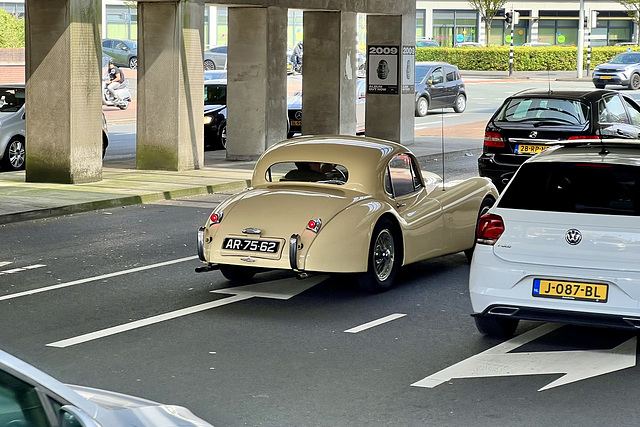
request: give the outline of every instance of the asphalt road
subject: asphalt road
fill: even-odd
[[[474,326],[468,292],[468,262],[461,252],[402,268],[394,289],[379,295],[363,294],[348,276],[319,276],[300,281],[284,272],[258,274],[253,288],[235,289],[217,272],[197,274],[196,230],[224,195],[210,195],[159,203],[118,208],[0,226],[0,300],[0,346],[65,382],[109,389],[186,407],[217,426],[603,426],[636,426],[640,373],[636,366],[637,336],[632,332],[521,322],[516,338],[505,342],[481,336]],[[476,174],[475,154],[460,153],[445,160],[445,176],[453,180]],[[129,162],[127,142],[136,141],[133,133],[113,127],[114,142],[104,161]],[[489,95],[499,86],[505,94],[518,84],[510,81],[485,88]],[[441,161],[431,160],[422,164],[425,169],[441,172]],[[266,296],[277,291],[291,298],[275,299]],[[497,100],[487,98],[487,109]]]
[[[402,268],[395,287],[384,294],[370,295],[361,292],[350,277],[319,276],[300,281],[285,273],[272,272],[256,276],[257,287],[236,290],[217,272],[196,274],[195,231],[222,196],[212,195],[0,226],[4,244],[0,250],[0,334],[1,347],[66,382],[99,387],[184,406],[218,426],[482,426],[635,425],[639,372],[635,366],[636,336],[629,332],[565,326],[555,331],[539,330],[540,324],[523,321],[515,341],[506,343],[481,336],[474,328],[467,288],[468,262],[461,252]],[[562,377],[569,384],[538,391]],[[280,291],[290,299],[265,298],[265,294]],[[459,368],[454,373],[441,371],[455,365]],[[624,349],[611,353],[620,344]]]

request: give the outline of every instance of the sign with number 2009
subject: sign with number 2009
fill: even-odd
[[[398,46],[367,46],[367,53],[368,75],[368,93],[387,94],[398,94],[398,72],[399,54],[400,50]]]

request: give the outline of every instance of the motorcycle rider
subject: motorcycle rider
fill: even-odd
[[[301,72],[302,65],[303,49],[303,42],[301,41],[299,42],[298,42],[293,51],[292,58],[293,67],[294,71],[295,71],[299,73]]]
[[[106,87],[114,99],[114,102],[117,106],[121,101],[120,97],[116,94],[115,90],[119,89],[125,85],[125,77],[123,71],[119,68],[114,65],[113,59],[109,59],[108,70],[109,83]]]

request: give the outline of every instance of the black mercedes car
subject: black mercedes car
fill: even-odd
[[[227,112],[226,99],[227,83],[226,79],[218,79],[214,80],[206,80],[204,90],[205,94],[204,109],[204,142],[205,148],[214,149],[226,149],[226,116]]]
[[[501,192],[520,165],[528,158],[563,140],[613,138],[629,138],[636,139],[640,137],[640,106],[633,99],[616,91],[608,90],[554,91],[527,90],[508,97],[494,114],[486,126],[482,153],[478,160],[479,175],[490,178]]]

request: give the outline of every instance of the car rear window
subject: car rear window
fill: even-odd
[[[516,209],[597,214],[640,216],[640,168],[634,166],[597,163],[534,163],[523,164],[505,191],[499,203],[499,207]]]
[[[504,104],[498,115],[496,120],[501,121],[521,123],[534,122],[544,123],[546,125],[585,125],[588,121],[590,109],[588,105],[576,100],[570,100],[547,98],[528,98],[513,98]]]
[[[346,183],[348,179],[348,169],[340,164],[302,161],[297,162],[281,162],[271,165],[266,172],[266,181],[271,182],[285,181],[304,182],[317,182],[338,185],[342,185]]]

